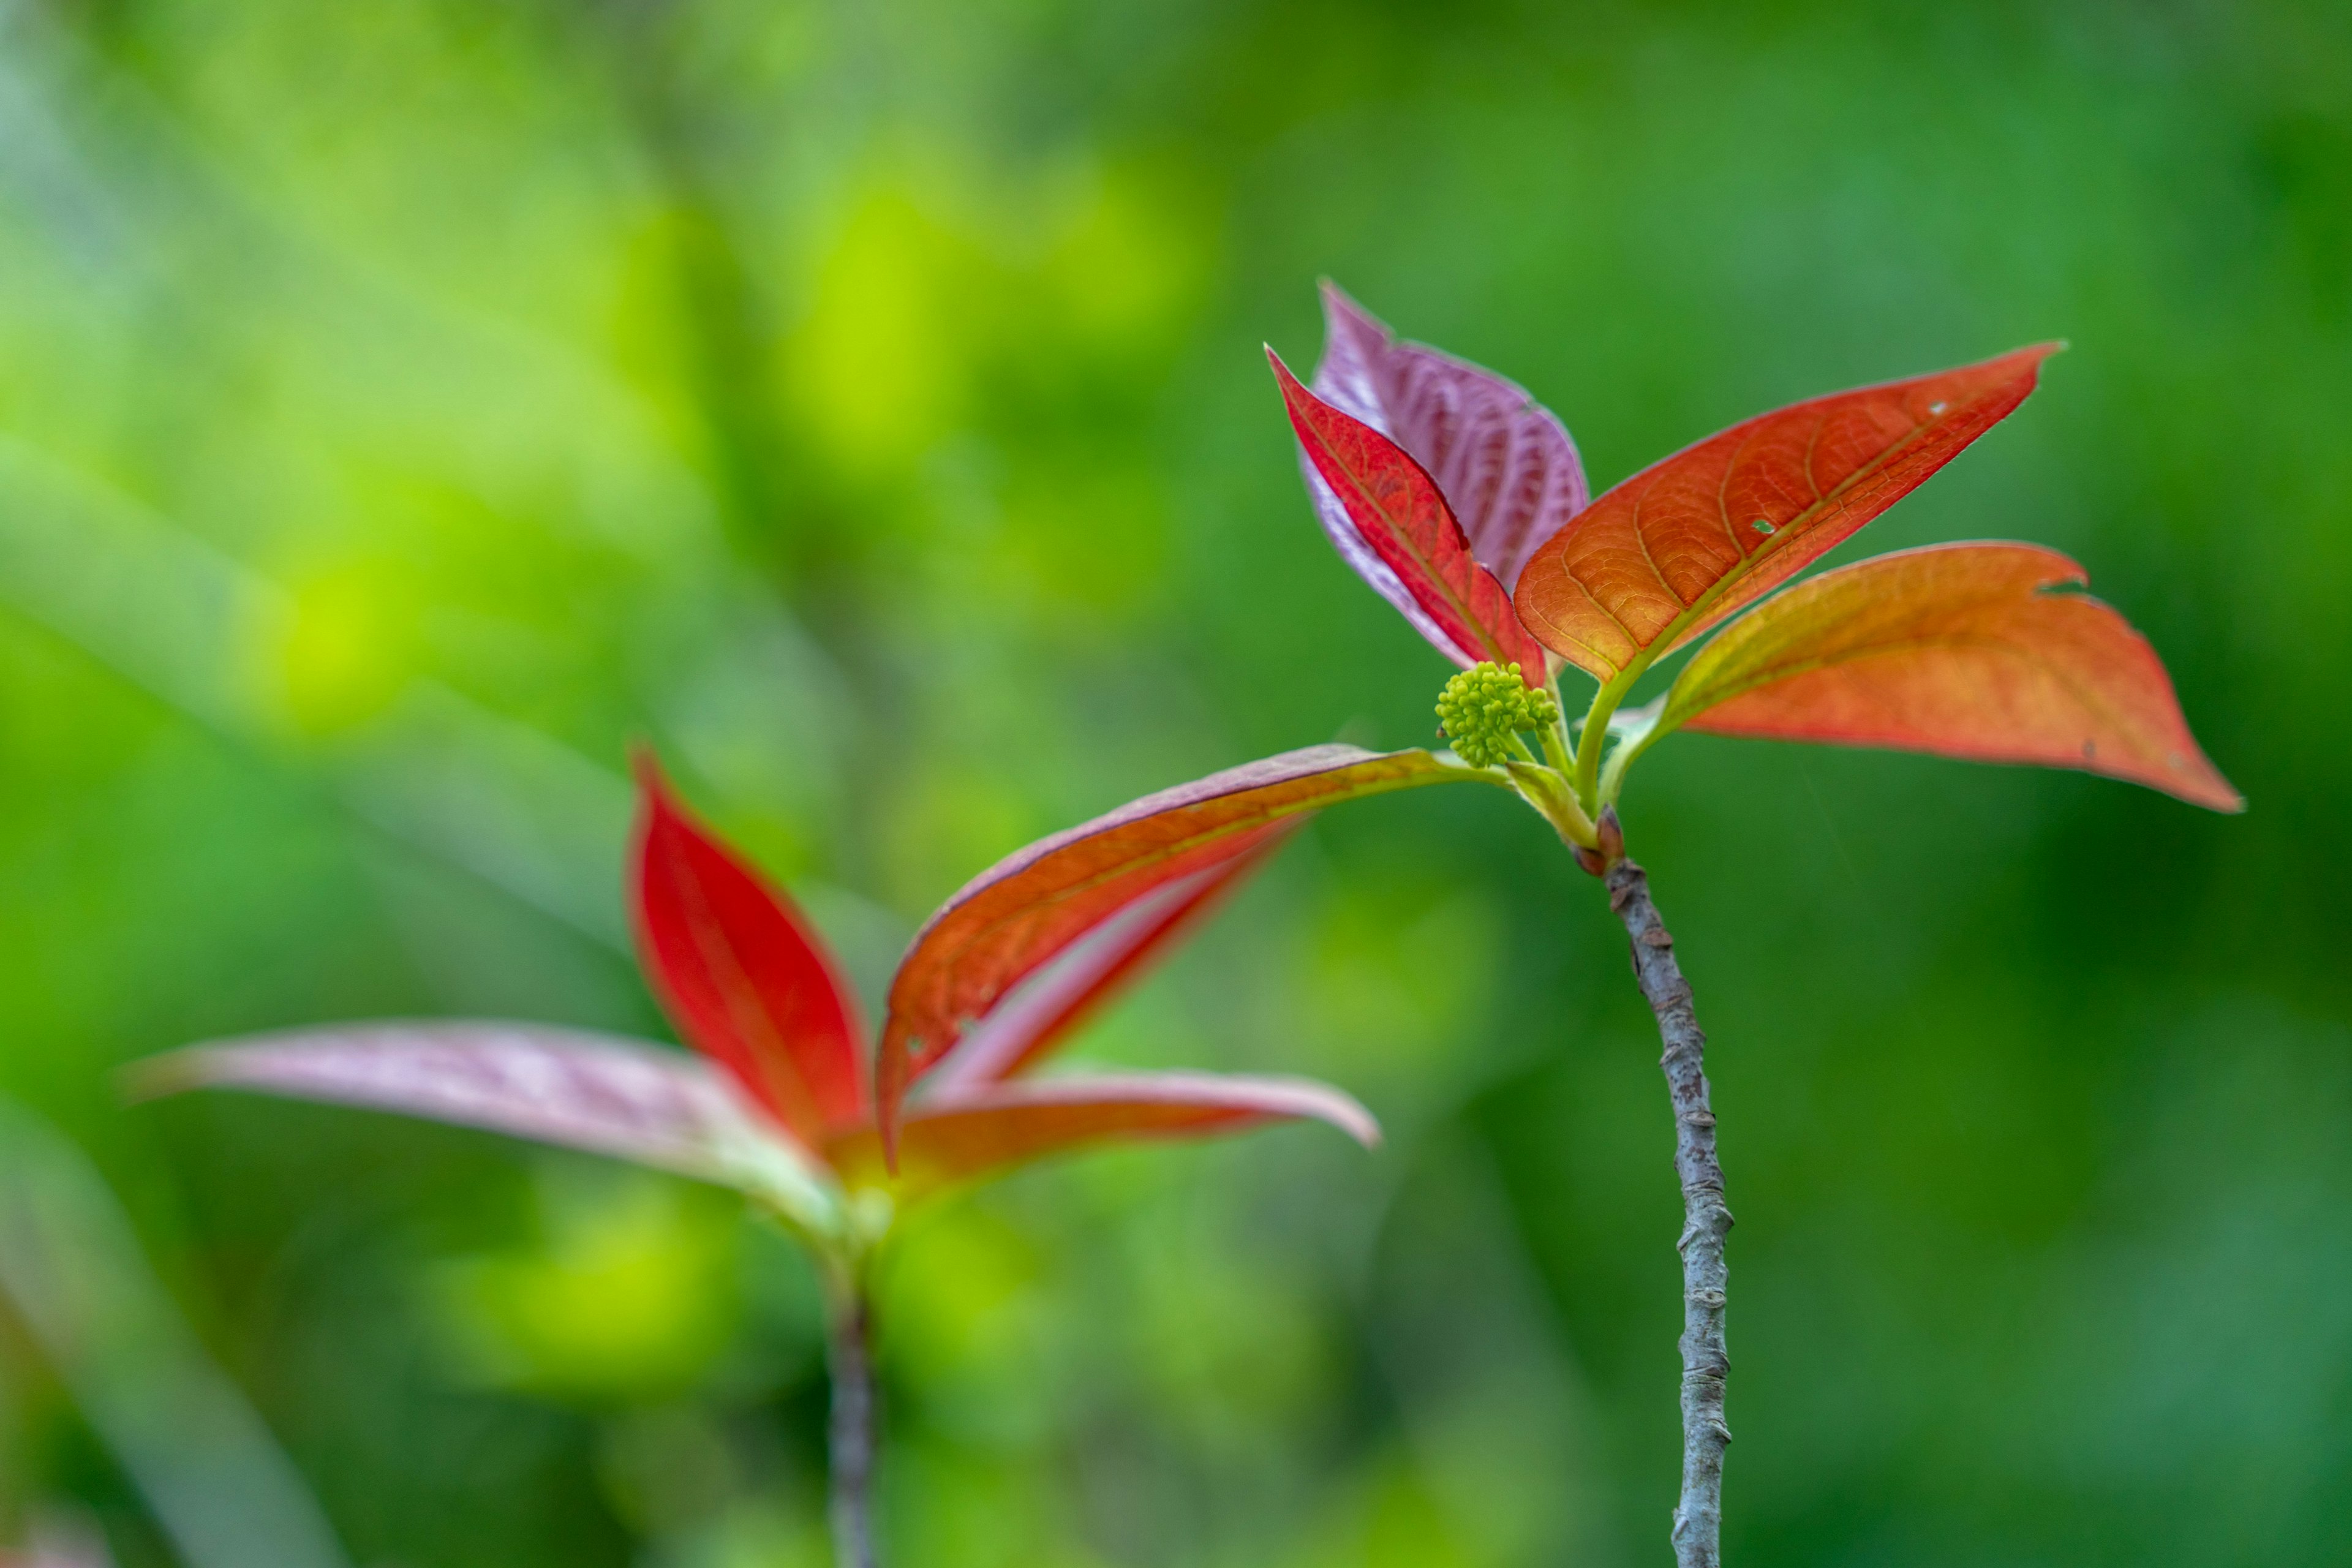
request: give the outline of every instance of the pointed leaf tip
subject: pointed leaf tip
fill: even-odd
[[[1542,681],[1546,667],[1542,648],[1521,625],[1501,582],[1474,558],[1467,538],[1436,481],[1409,453],[1371,426],[1318,396],[1301,384],[1276,354],[1269,357],[1302,454],[1302,465],[1318,518],[1344,558],[1423,636],[1456,664],[1465,667],[1485,661],[1522,666],[1531,684]]]
[[[633,923],[646,976],[684,1039],[727,1071],[804,1147],[816,1148],[831,1128],[865,1115],[864,1031],[854,995],[820,936],[784,896],[743,858],[699,824],[672,793],[649,752],[635,758],[642,797],[630,871]]]

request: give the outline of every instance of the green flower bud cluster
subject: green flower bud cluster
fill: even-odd
[[[1519,664],[1500,665],[1487,660],[1457,674],[1448,681],[1435,707],[1445,735],[1458,757],[1474,767],[1494,766],[1513,754],[1511,737],[1517,732],[1549,728],[1559,721],[1559,706],[1549,691],[1527,686]]]

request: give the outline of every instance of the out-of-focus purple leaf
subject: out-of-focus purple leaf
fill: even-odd
[[[1311,384],[1317,395],[1395,441],[1433,476],[1468,539],[1474,558],[1511,589],[1529,557],[1589,502],[1589,488],[1576,448],[1562,423],[1515,382],[1423,345],[1399,341],[1384,324],[1327,279],[1321,287],[1327,330],[1324,351]],[[1361,542],[1349,540],[1346,510],[1308,464],[1309,483],[1323,526],[1361,574]],[[1373,585],[1394,604],[1399,600],[1376,580]]]
[[[523,1023],[467,1022],[366,1024],[298,1030],[191,1047],[137,1065],[131,1078],[135,1092],[152,1096],[200,1088],[226,1088],[392,1111],[604,1154],[727,1185],[746,1186],[745,1151],[767,1140],[715,1068],[682,1052],[587,1032]]]

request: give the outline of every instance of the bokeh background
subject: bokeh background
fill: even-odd
[[[625,953],[618,893],[629,738],[652,739],[698,803],[806,900],[871,992],[930,904],[1003,852],[1146,790],[1297,744],[1426,742],[1444,665],[1336,562],[1310,519],[1260,343],[1311,362],[1324,273],[1400,327],[1517,377],[1568,420],[1599,484],[1762,407],[2063,335],[2042,394],[1859,543],[2016,536],[2066,549],[2159,646],[2207,747],[2253,803],[2235,819],[2092,778],[1688,736],[1635,771],[1627,819],[1700,992],[1734,1207],[1729,1559],[1765,1565],[2311,1565],[2343,1562],[2352,1422],[2352,15],[2333,0],[1854,6],[701,0],[17,0],[0,7],[0,1160],[20,1222],[0,1263],[0,1542],[101,1537],[119,1563],[224,1568],[784,1568],[822,1563],[819,1343],[812,1279],[784,1241],[718,1193],[451,1130],[252,1099],[125,1105],[118,1068],[196,1037],[378,1015],[501,1015],[662,1032]],[[1392,1133],[1370,1158],[1318,1128],[1041,1168],[938,1211],[888,1273],[887,1533],[908,1568],[1660,1564],[1676,1477],[1677,1203],[1655,1038],[1597,889],[1504,796],[1440,790],[1327,816],[1202,939],[1086,1040],[1088,1058],[1317,1072],[1365,1097]]]

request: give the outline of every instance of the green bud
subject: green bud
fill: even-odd
[[[1521,731],[1544,730],[1559,721],[1558,703],[1548,690],[1527,686],[1519,664],[1499,665],[1488,660],[1457,674],[1448,681],[1435,707],[1444,734],[1462,761],[1475,767],[1493,766],[1512,755],[1511,736]]]

